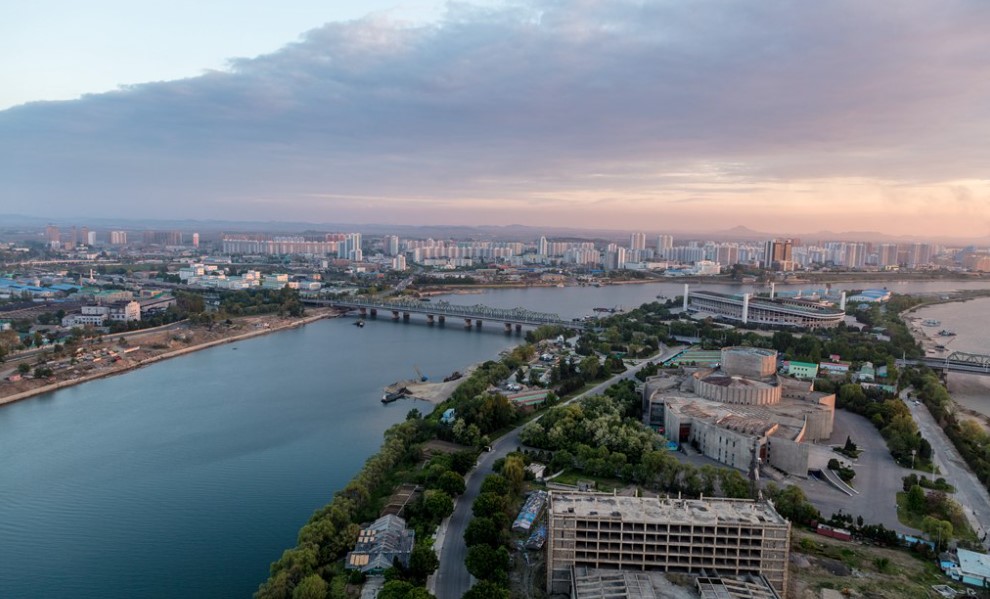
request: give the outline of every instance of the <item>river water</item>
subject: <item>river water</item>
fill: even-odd
[[[379,321],[359,328],[340,318],[198,352],[138,370],[4,406],[0,414],[0,598],[248,597],[267,576],[268,565],[294,544],[298,528],[360,469],[365,459],[379,448],[385,428],[403,419],[410,408],[431,409],[428,404],[404,400],[385,406],[379,402],[384,384],[414,376],[414,365],[436,379],[496,355],[519,341],[500,332],[472,333]]]
[[[935,337],[938,343],[945,345],[948,350],[990,356],[990,298],[979,298],[970,301],[939,304],[922,308],[916,311],[914,315],[923,320],[936,320],[941,323],[936,327],[925,327],[927,335],[935,335],[939,329],[946,329],[957,333],[952,337]],[[951,373],[948,378],[948,388],[954,400],[963,406],[990,419],[990,376],[986,375]]]
[[[488,358],[520,341],[492,325],[479,334],[449,323],[446,330],[427,326],[414,315],[412,324],[370,320],[365,328],[351,327],[352,319],[322,321],[300,328],[198,352],[113,377],[0,407],[0,597],[100,599],[139,597],[246,597],[253,592],[308,517],[349,480],[381,443],[382,432],[416,405],[404,400],[384,407],[379,403],[383,385],[412,376],[415,365],[434,379]],[[661,295],[672,297],[684,291],[681,283],[601,287],[487,290],[479,294],[446,296],[452,303],[529,308],[572,318],[591,314],[594,307],[633,307]],[[937,293],[955,289],[990,287],[990,283],[933,282],[887,285],[899,293]],[[841,289],[883,286],[861,282],[832,285]],[[707,290],[739,292],[740,286],[707,286]],[[965,311],[977,303],[955,304]]]

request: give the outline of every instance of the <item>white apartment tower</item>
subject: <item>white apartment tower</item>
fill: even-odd
[[[645,250],[646,246],[646,237],[645,233],[633,233],[631,236],[629,250]]]

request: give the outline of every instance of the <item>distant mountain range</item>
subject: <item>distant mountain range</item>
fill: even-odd
[[[368,235],[396,234],[400,236],[470,239],[496,239],[520,241],[531,241],[543,235],[557,239],[601,240],[627,242],[631,230],[601,229],[566,227],[546,227],[516,224],[471,226],[449,225],[408,225],[361,223],[318,223],[298,221],[255,221],[170,219],[166,220],[105,218],[87,216],[47,218],[15,214],[1,214],[0,219],[0,230],[28,227],[43,227],[50,223],[61,227],[86,226],[92,229],[167,230],[197,231],[204,234],[222,232],[248,232],[293,233],[343,231],[356,231]],[[672,229],[661,232],[675,236],[675,240],[689,239],[723,241],[760,241],[776,238],[798,238],[804,243],[829,240],[892,243],[927,241],[957,245],[965,244],[990,245],[990,236],[979,238],[964,238],[909,236],[897,236],[875,231],[860,231],[799,233],[757,231],[744,226],[737,226],[729,229],[712,231],[691,231]],[[650,231],[647,235],[655,235],[662,231]]]

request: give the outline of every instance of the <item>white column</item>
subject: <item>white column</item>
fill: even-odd
[[[683,303],[683,310],[686,311],[688,310],[689,296],[689,284],[684,284]]]
[[[743,295],[742,323],[747,325],[748,321],[748,314],[750,298],[750,294],[748,293]]]
[[[840,309],[844,311],[845,311],[846,307],[846,293],[844,290],[841,294],[840,305]]]
[[[771,281],[770,286],[770,298],[771,300],[775,298],[775,283]]]

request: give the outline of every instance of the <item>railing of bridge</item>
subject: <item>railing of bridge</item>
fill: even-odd
[[[990,356],[960,352],[953,352],[945,358],[948,362],[953,362],[986,368],[990,367]]]
[[[352,300],[340,300],[340,305],[387,310],[410,310],[439,315],[476,318],[509,322],[520,322],[546,324],[561,324],[566,322],[557,314],[533,311],[522,307],[508,309],[491,307],[480,304],[469,306],[454,304],[445,301],[431,302],[425,302],[415,299],[386,301],[362,300]]]

